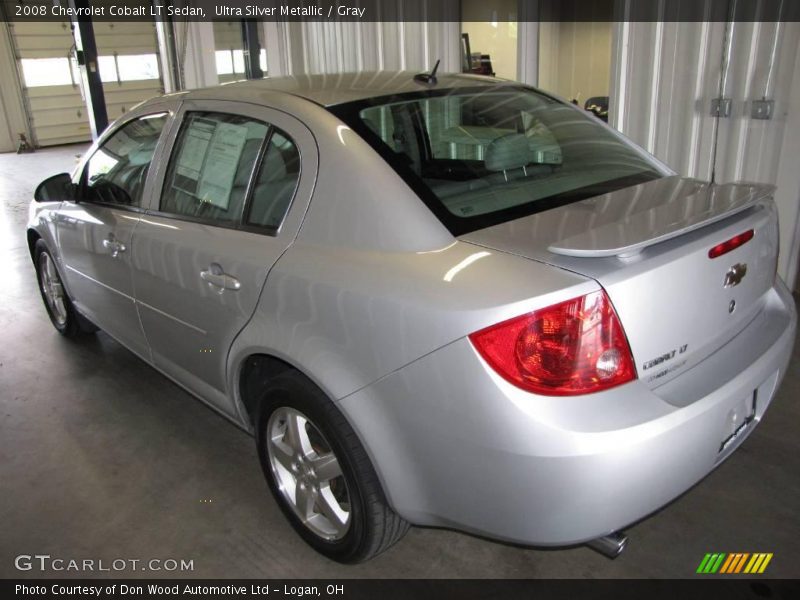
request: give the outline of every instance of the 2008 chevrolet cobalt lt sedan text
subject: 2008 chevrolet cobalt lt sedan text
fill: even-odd
[[[797,324],[793,300],[777,274],[778,230],[772,187],[740,183],[717,185],[681,177],[591,115],[544,93],[518,84],[465,75],[428,77],[384,72],[253,81],[160,97],[144,103],[109,127],[70,175],[57,175],[40,184],[31,207],[28,238],[44,303],[55,327],[67,337],[101,328],[151,365],[255,436],[262,467],[274,497],[298,533],[317,550],[342,563],[366,560],[400,540],[410,524],[443,526],[521,544],[554,546],[589,542],[611,554],[620,548],[619,530],[665,505],[712,471],[749,435],[771,402],[789,361]]]

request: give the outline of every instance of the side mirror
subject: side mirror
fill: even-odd
[[[69,201],[75,201],[77,196],[76,192],[77,188],[72,182],[70,175],[66,173],[62,173],[50,177],[41,182],[37,187],[34,193],[34,200],[38,202]]]

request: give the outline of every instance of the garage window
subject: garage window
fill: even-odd
[[[244,63],[244,54],[242,50],[217,50],[215,54],[216,67],[218,75],[231,74],[244,74],[245,70]]]
[[[159,79],[160,76],[156,54],[139,54],[137,55],[106,55],[98,57],[98,65],[101,79],[104,83],[115,82],[137,81]]]
[[[155,79],[159,79],[158,61],[155,54],[143,54],[139,55],[119,55],[117,58],[118,71],[120,81],[131,81]]]
[[[215,53],[216,70],[218,75],[245,75],[244,53],[243,50],[217,50]],[[266,49],[262,48],[259,54],[259,62],[262,72],[267,73]]]
[[[114,56],[98,56],[98,68],[100,76],[102,82],[106,83],[118,81],[117,76],[116,62]]]
[[[56,58],[24,58],[20,60],[25,84],[26,88],[63,85],[73,85],[73,80],[70,72],[71,67],[69,59],[65,57],[60,57]]]

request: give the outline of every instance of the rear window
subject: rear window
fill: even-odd
[[[398,172],[452,232],[457,235],[661,177],[661,170],[646,154],[631,147],[591,115],[534,90],[514,85],[429,91],[378,98],[331,107],[331,111],[364,137]]]

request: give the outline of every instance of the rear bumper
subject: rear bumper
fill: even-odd
[[[694,485],[723,461],[754,430],[770,403],[786,369],[793,348],[797,319],[792,297],[780,281],[769,293],[764,310],[738,335],[718,352],[670,382],[652,391],[639,381],[591,396],[563,398],[540,397],[518,390],[494,374],[481,360],[466,339],[458,340],[342,400],[338,403],[366,446],[392,505],[401,515],[416,524],[452,527],[498,539],[533,545],[565,545],[582,542],[618,530],[652,513]],[[755,411],[748,426],[741,425],[751,412],[755,396]]]

